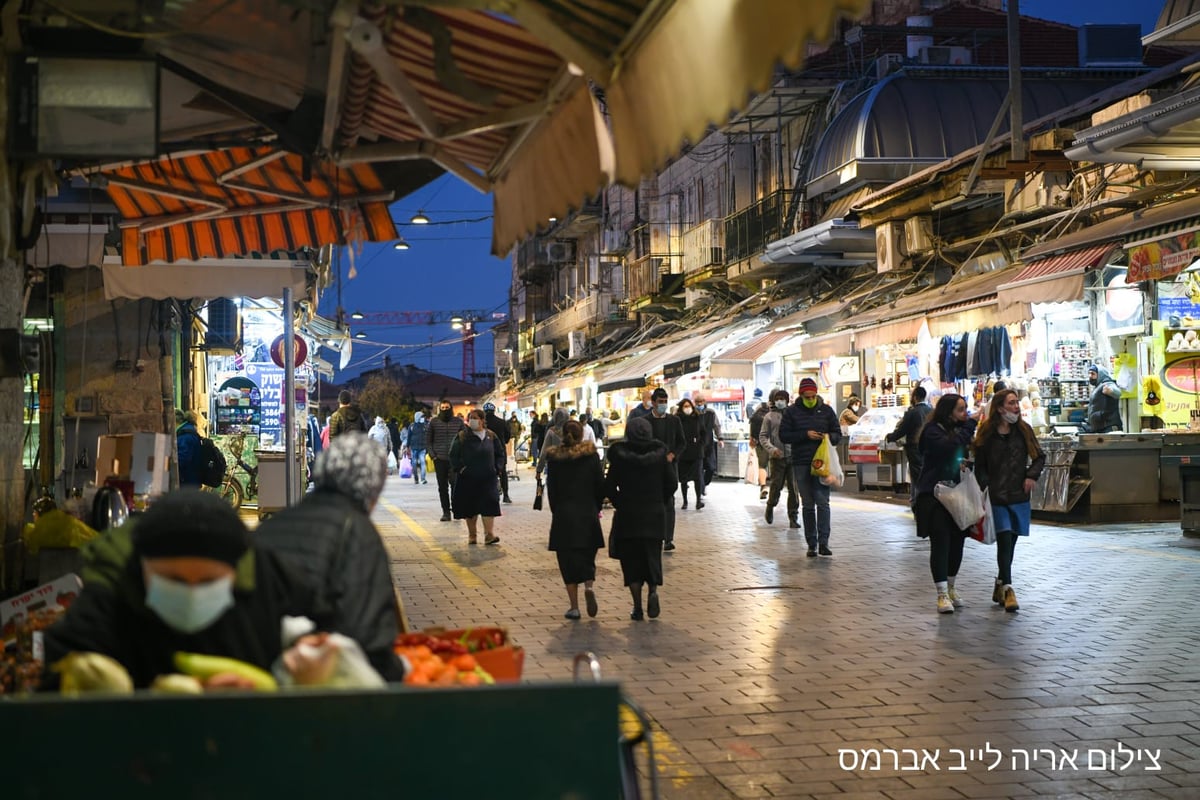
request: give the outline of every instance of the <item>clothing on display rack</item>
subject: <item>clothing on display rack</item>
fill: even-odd
[[[942,336],[939,351],[939,378],[941,383],[947,384],[977,376],[988,375],[1011,375],[1012,346],[1006,326],[995,326],[975,331]]]

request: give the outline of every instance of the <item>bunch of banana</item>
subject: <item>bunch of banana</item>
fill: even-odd
[[[174,656],[175,667],[181,672],[198,679],[203,683],[216,675],[231,674],[249,681],[257,691],[276,691],[279,685],[271,674],[253,665],[235,659],[204,654],[177,652]]]
[[[200,681],[193,676],[181,674],[165,674],[155,678],[150,688],[153,692],[165,694],[204,694],[204,688]]]
[[[120,663],[105,655],[93,652],[72,652],[51,666],[61,677],[60,688],[61,694],[74,696],[85,693],[100,692],[130,694],[134,689],[132,681],[128,673]]]

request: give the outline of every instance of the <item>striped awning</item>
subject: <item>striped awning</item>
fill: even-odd
[[[998,287],[999,304],[1003,307],[1018,303],[1075,301],[1083,298],[1085,272],[1105,263],[1119,245],[1112,243],[1103,243],[1068,252],[1031,262],[1015,275],[1013,280]]]
[[[811,41],[828,38],[840,16],[861,16],[871,5],[865,0],[723,0],[717,3],[644,0],[528,0],[500,3],[477,0],[448,4],[416,3],[396,4],[377,1],[360,4],[357,17],[345,24],[352,51],[336,144],[341,162],[428,159],[495,197],[494,252],[504,254],[516,241],[582,204],[613,179],[631,187],[678,152],[684,141],[699,141],[710,124],[722,124],[754,94],[769,89],[779,63],[798,68]]]
[[[712,358],[709,372],[711,377],[749,380],[753,380],[755,362],[777,344],[793,334],[786,332],[767,332]]]
[[[327,162],[312,161],[268,147],[225,149],[120,166],[104,172],[108,193],[122,217],[122,259],[127,267],[157,262],[191,261],[264,255],[359,241],[388,241],[398,237],[386,203],[393,198],[368,164],[339,167]]]

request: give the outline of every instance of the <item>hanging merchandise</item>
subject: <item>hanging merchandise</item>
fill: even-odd
[[[1114,355],[1113,378],[1122,392],[1124,397],[1129,397],[1137,385],[1137,362],[1135,354],[1125,353]]]

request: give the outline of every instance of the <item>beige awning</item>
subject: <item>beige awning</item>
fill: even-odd
[[[788,333],[776,332],[769,332],[760,335],[711,359],[709,375],[714,378],[753,380],[756,361],[777,344],[792,335]]]
[[[494,253],[505,254],[515,242],[589,199],[611,179],[632,187],[675,155],[685,141],[699,141],[710,124],[722,124],[754,94],[768,90],[779,64],[798,68],[810,43],[827,39],[841,16],[860,16],[870,8],[869,0],[725,0],[691,2],[648,0],[594,0],[566,4],[555,0],[460,0],[452,4],[420,0],[403,4],[365,3],[345,27],[353,51],[337,137],[340,162],[419,159],[432,161],[482,190],[495,192]],[[592,96],[603,96],[605,118]]]
[[[199,261],[156,262],[130,268],[119,263],[119,257],[109,257],[102,267],[105,296],[108,300],[119,298],[136,299],[210,299],[221,297],[276,298],[282,296],[284,287],[291,288],[296,297],[304,295],[309,266],[307,262],[284,259],[206,259]]]

